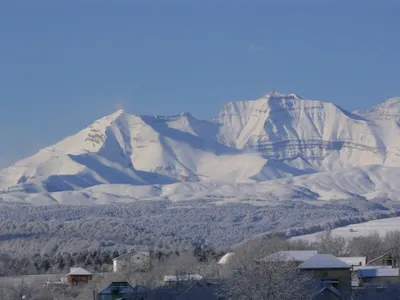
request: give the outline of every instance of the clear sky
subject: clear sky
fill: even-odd
[[[34,152],[82,129],[101,116],[111,113],[121,106],[130,113],[171,114],[188,111],[198,118],[212,119],[225,103],[232,100],[255,99],[274,89],[283,93],[295,93],[305,98],[333,102],[349,110],[369,107],[392,96],[400,96],[400,0],[331,0],[279,0],[273,1],[237,0],[159,0],[127,1],[75,0],[0,1],[0,167]]]

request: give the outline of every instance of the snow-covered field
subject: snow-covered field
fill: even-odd
[[[400,217],[393,217],[395,218],[390,218],[370,221],[357,224],[354,224],[338,228],[332,230],[332,236],[341,236],[347,238],[352,238],[362,236],[367,236],[375,232],[382,236],[391,231],[396,231],[400,230]],[[300,240],[315,241],[317,237],[318,233],[306,235],[290,238],[293,240]]]

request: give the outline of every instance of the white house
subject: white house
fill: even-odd
[[[130,270],[134,270],[141,271],[146,270],[150,268],[151,261],[149,252],[143,252],[133,251],[122,255],[113,259],[113,272],[120,272]]]

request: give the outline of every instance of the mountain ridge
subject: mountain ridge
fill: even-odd
[[[321,178],[329,178],[332,172],[360,171],[365,167],[376,165],[384,167],[400,168],[400,143],[393,138],[400,135],[400,128],[396,117],[386,119],[381,116],[396,116],[395,112],[400,114],[400,98],[391,98],[369,110],[349,112],[333,103],[304,99],[294,94],[282,94],[273,92],[255,100],[228,102],[213,121],[199,120],[188,112],[167,116],[129,114],[121,110],[97,120],[86,128],[39,152],[0,171],[0,198],[4,201],[31,199],[33,194],[39,195],[78,191],[106,185],[127,185],[142,186],[151,197],[153,188],[168,188],[171,184],[180,186],[184,190],[189,186],[184,183],[229,186],[237,184],[274,184],[284,190],[290,190],[290,178],[314,175],[316,183]],[[311,198],[326,199],[318,189],[307,188],[307,183],[299,181]],[[332,194],[349,195],[353,194],[338,187]],[[141,198],[146,198],[146,193],[140,192]],[[192,192],[194,197],[198,190],[194,188]],[[280,184],[287,180],[286,187]]]

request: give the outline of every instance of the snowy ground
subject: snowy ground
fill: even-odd
[[[384,236],[388,232],[398,230],[400,230],[400,217],[396,217],[394,218],[390,218],[370,221],[357,224],[350,225],[332,230],[332,234],[335,236],[342,236],[346,238],[350,238],[369,235],[372,233],[377,232],[380,236]],[[302,240],[315,241],[318,233],[306,235],[294,237],[293,236],[292,240]]]

